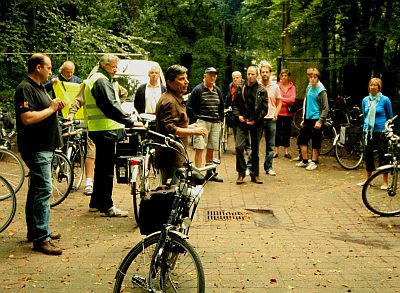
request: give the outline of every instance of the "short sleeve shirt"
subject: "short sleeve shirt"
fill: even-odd
[[[30,153],[42,151],[53,151],[57,148],[62,146],[61,132],[57,116],[56,112],[43,120],[34,124],[26,125],[22,123],[21,114],[28,111],[40,111],[48,108],[51,102],[51,99],[42,84],[38,84],[27,76],[18,86],[17,86],[14,99],[16,116],[17,134],[17,140],[18,148],[21,153]]]

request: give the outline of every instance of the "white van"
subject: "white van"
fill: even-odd
[[[158,63],[154,61],[144,60],[120,59],[115,77],[119,84],[128,90],[128,96],[123,105],[124,110],[132,114],[134,108],[133,103],[135,95],[137,90],[140,85],[149,81],[148,73],[150,69],[154,66],[158,66],[160,69],[160,83],[166,86],[164,75],[162,70]]]

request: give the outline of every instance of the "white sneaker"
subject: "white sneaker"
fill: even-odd
[[[247,176],[251,175],[250,174],[250,170],[248,169],[246,169],[245,174]]]
[[[84,194],[89,196],[93,194],[93,186],[91,185],[86,185],[84,189],[84,193],[83,191]]]
[[[317,168],[317,164],[314,162],[309,162],[307,167],[305,169],[309,171],[314,170]]]
[[[106,217],[127,217],[128,215],[128,211],[123,211],[119,209],[114,206],[110,208],[105,212],[103,212],[102,211],[101,216]]]
[[[272,169],[270,169],[266,172],[268,175],[275,176],[276,176],[276,172]]]
[[[382,190],[387,190],[388,188],[388,186],[387,185],[383,185],[379,188]]]
[[[297,167],[306,167],[310,164],[309,163],[305,163],[302,161],[299,162],[294,165]]]

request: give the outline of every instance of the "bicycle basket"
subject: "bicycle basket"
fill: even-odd
[[[167,223],[170,214],[172,209],[172,206],[176,192],[176,186],[159,186],[156,190],[148,192],[145,197],[141,201],[139,207],[139,223],[140,233],[143,235],[147,235],[157,231],[161,230],[163,224]]]
[[[339,142],[344,145],[350,145],[352,146],[356,144],[362,137],[363,133],[362,128],[357,126],[351,125],[342,125],[340,131]]]

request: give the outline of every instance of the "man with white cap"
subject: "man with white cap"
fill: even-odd
[[[213,159],[213,152],[219,148],[220,130],[220,124],[224,116],[224,104],[222,92],[215,83],[217,78],[218,72],[214,67],[208,67],[204,73],[204,80],[193,89],[187,104],[187,111],[191,122],[196,123],[199,127],[203,127],[207,129],[207,133],[204,137],[200,136],[194,136],[193,146],[195,150],[195,164],[198,168],[202,166],[202,158],[204,149],[206,149],[205,162],[207,163]],[[216,176],[211,177],[211,173],[207,174],[211,181],[220,182],[224,181]]]

